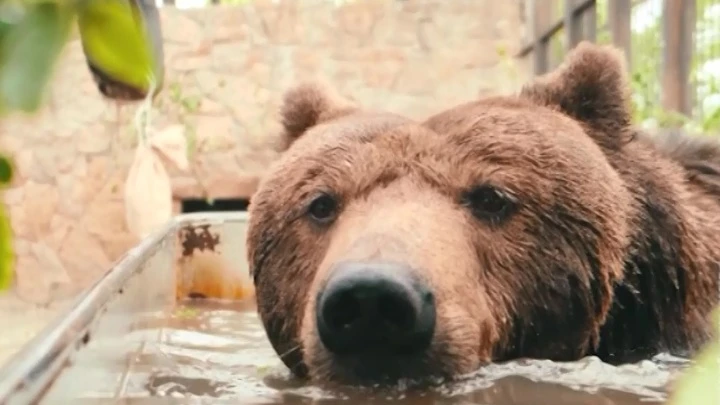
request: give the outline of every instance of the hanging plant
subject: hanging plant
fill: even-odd
[[[140,136],[133,161],[125,185],[125,206],[126,220],[130,231],[138,237],[142,238],[147,236],[172,218],[172,194],[170,178],[163,164],[161,155],[171,162],[180,170],[187,170],[189,166],[187,158],[187,144],[183,125],[175,125],[155,134],[147,136]]]

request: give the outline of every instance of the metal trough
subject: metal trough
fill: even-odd
[[[137,319],[143,314],[171,309],[180,299],[195,295],[226,299],[248,298],[252,293],[246,262],[245,243],[247,214],[239,213],[202,213],[177,216],[162,229],[144,240],[126,254],[58,320],[49,326],[33,339],[0,370],[0,404],[64,404],[89,402],[96,403],[115,403],[115,399],[123,397],[130,382],[128,378],[133,357],[141,352],[146,341],[159,337],[136,333]],[[108,363],[117,368],[107,371]]]

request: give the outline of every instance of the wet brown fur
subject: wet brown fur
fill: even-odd
[[[720,249],[720,147],[716,142],[650,137],[631,128],[628,89],[622,59],[614,49],[582,43],[557,71],[534,81],[517,96],[487,98],[451,108],[420,123],[392,114],[365,110],[308,83],[287,92],[282,116],[290,146],[252,199],[248,240],[249,260],[256,286],[259,312],[273,346],[293,373],[319,380],[354,381],[352,367],[338,367],[317,338],[314,322],[314,300],[332,264],[342,260],[399,260],[414,267],[435,290],[438,320],[432,348],[421,357],[397,359],[419,374],[455,375],[472,371],[484,363],[523,357],[571,360],[592,354],[616,363],[645,358],[660,351],[690,353],[709,338],[707,314],[717,302]],[[479,220],[462,204],[463,193],[479,184],[491,184],[510,192],[518,202],[516,213],[497,225]],[[341,214],[329,226],[319,226],[307,220],[306,207],[320,191],[338,196]]]

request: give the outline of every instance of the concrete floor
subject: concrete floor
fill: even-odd
[[[69,307],[71,300],[61,301],[45,306],[40,306],[22,301],[13,294],[0,295],[0,325],[3,329],[0,333],[0,368],[13,355],[19,351],[25,344],[49,324],[59,317],[63,311]]]

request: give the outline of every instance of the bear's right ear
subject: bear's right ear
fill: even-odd
[[[285,135],[286,145],[289,146],[309,129],[321,123],[349,114],[357,109],[356,105],[340,96],[323,83],[316,81],[308,81],[299,84],[287,91],[284,96],[280,113]]]

